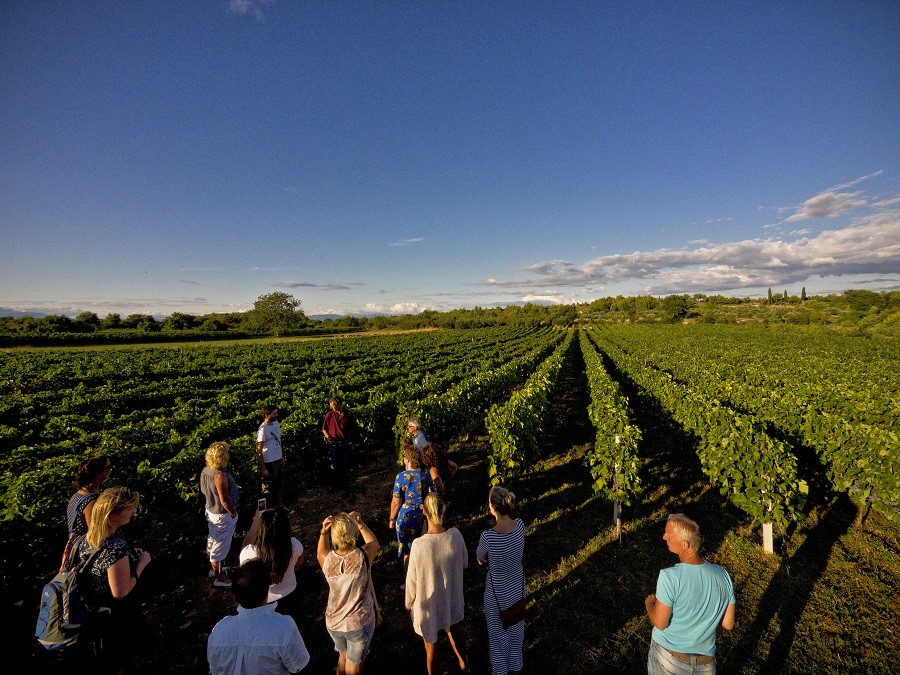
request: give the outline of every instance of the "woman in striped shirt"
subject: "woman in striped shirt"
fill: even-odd
[[[482,533],[476,553],[479,564],[488,566],[488,576],[484,596],[484,612],[488,631],[490,658],[493,675],[516,675],[523,667],[524,620],[504,630],[499,612],[507,609],[523,598],[525,594],[525,577],[522,563],[524,550],[525,526],[521,519],[511,517],[515,506],[515,495],[503,488],[494,486],[489,493],[489,510],[496,520],[494,527]]]

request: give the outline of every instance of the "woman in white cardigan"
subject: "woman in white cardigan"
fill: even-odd
[[[462,536],[456,528],[446,530],[442,523],[446,506],[436,493],[426,495],[423,506],[428,525],[427,533],[414,540],[411,549],[406,581],[406,607],[410,610],[415,632],[424,638],[426,654],[426,663],[429,675],[443,672],[438,642],[440,631],[446,631],[459,662],[459,666],[464,673],[470,673],[462,623],[464,612],[463,570],[468,564],[468,553]]]

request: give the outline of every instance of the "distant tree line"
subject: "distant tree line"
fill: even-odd
[[[568,326],[578,322],[592,321],[620,323],[701,321],[711,323],[742,323],[834,326],[859,335],[900,336],[900,291],[880,292],[850,290],[838,295],[808,297],[804,287],[799,295],[769,292],[767,298],[755,299],[717,295],[621,296],[599,298],[587,304],[551,305],[530,304],[485,308],[459,309],[443,312],[431,310],[398,316],[346,317],[318,321],[307,318],[301,308],[301,301],[286,293],[278,292],[260,296],[250,311],[199,315],[176,312],[162,319],[147,314],[133,313],[125,317],[113,312],[102,318],[91,312],[84,312],[73,318],[61,315],[41,317],[0,317],[0,345],[26,344],[162,341],[296,335],[388,329],[406,330],[428,328],[464,329],[491,326],[520,326],[525,327]]]

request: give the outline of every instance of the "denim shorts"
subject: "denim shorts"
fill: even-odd
[[[376,622],[374,620],[369,624],[358,630],[354,631],[344,632],[327,629],[329,634],[334,642],[336,651],[340,653],[345,652],[347,661],[354,664],[359,664],[363,662],[369,653]]]

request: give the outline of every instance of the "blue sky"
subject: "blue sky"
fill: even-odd
[[[753,297],[772,289],[813,293],[900,288],[900,10],[898,2],[320,2],[293,0],[232,0],[137,2],[8,0],[0,5],[0,307],[39,312],[200,313],[245,310],[262,294],[282,289],[300,298],[307,313],[391,313],[515,303],[587,301],[612,294],[722,293]]]

